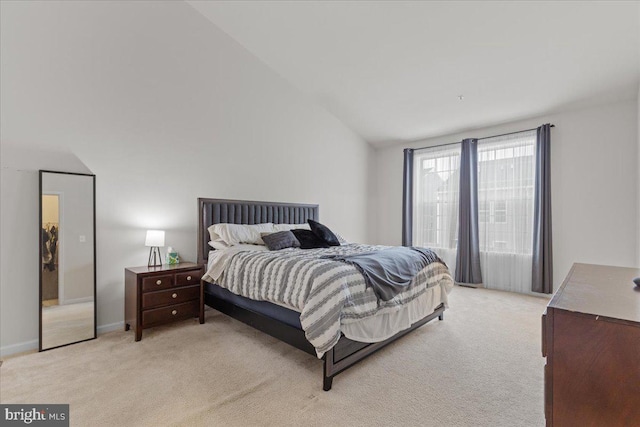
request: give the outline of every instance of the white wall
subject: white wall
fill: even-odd
[[[635,176],[638,163],[638,102],[633,100],[576,111],[561,112],[538,118],[415,142],[405,147],[413,148],[460,141],[464,137],[483,137],[536,127],[547,122],[557,125],[552,130],[551,164],[554,267],[554,287],[558,288],[574,262],[594,263],[625,266],[636,266],[640,255],[636,237],[639,231],[638,200],[640,196],[640,184]],[[403,147],[378,149],[376,169],[378,192],[378,214],[377,235],[371,237],[379,244],[401,244],[402,167]]]
[[[196,259],[196,197],[319,203],[321,221],[353,241],[367,241],[367,194],[371,189],[367,171],[372,149],[334,117],[308,99],[184,2],[1,2],[0,128],[2,174],[1,271],[0,351],[5,354],[33,347],[38,334],[37,215],[37,168],[96,173],[97,216],[97,302],[99,331],[120,327],[123,319],[123,285],[124,267],[146,264],[145,229],[166,229],[166,244],[174,247],[185,261]]]

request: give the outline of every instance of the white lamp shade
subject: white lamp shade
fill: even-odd
[[[165,232],[161,230],[148,230],[146,234],[145,246],[152,247],[164,247],[165,243]]]

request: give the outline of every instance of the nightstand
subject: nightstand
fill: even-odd
[[[204,273],[204,266],[187,262],[183,262],[178,264],[164,265],[157,267],[131,267],[125,269],[125,332],[132,328],[135,332],[135,341],[140,341],[142,337],[142,330],[162,324],[199,316],[200,324],[204,323],[203,300],[203,291],[201,279]]]

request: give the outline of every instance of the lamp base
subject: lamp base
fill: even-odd
[[[159,247],[151,247],[150,250],[148,263],[148,267],[153,267],[162,266],[162,260],[160,252]]]

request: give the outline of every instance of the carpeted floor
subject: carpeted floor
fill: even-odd
[[[336,377],[331,392],[322,392],[322,363],[311,356],[212,310],[207,311],[207,324],[199,325],[196,319],[144,331],[142,341],[136,343],[132,332],[111,332],[91,341],[49,351],[8,358],[0,367],[0,403],[69,403],[71,426],[160,426],[169,425],[250,426],[257,425],[318,426],[323,425],[368,426],[543,426],[543,360],[540,350],[540,317],[548,301],[541,298],[487,290],[456,287],[450,295],[450,309],[446,311],[444,321],[433,321]]]

